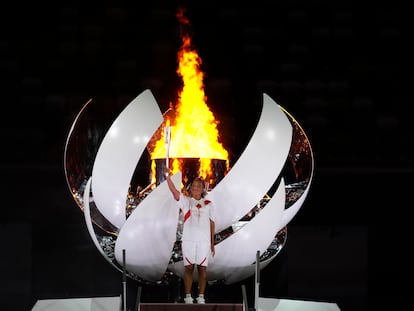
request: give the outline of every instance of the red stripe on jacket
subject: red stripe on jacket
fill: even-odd
[[[186,214],[184,216],[184,222],[191,216],[191,212],[189,209]]]

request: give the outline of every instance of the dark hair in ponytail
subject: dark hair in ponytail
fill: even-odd
[[[197,176],[199,177],[195,177],[191,183],[187,186],[187,191],[192,197],[191,191],[191,187],[194,182],[200,182],[202,186],[203,190],[201,196],[204,198],[207,193],[207,191],[204,179],[202,176]]]

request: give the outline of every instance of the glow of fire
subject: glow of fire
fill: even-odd
[[[196,50],[192,48],[191,38],[188,34],[181,31],[182,44],[178,53],[178,66],[177,73],[182,78],[183,86],[178,95],[178,101],[175,111],[175,119],[171,120],[167,118],[162,126],[171,125],[171,140],[169,152],[170,158],[174,159],[172,165],[172,170],[175,174],[180,168],[177,158],[200,158],[200,175],[204,177],[210,172],[210,163],[212,159],[226,160],[228,164],[228,153],[219,141],[219,132],[217,128],[218,123],[206,103],[207,98],[204,91],[204,74],[200,69],[202,61]],[[164,130],[160,130],[161,137],[156,143],[151,155],[152,160],[166,157],[166,145],[164,139]],[[176,16],[184,27],[189,25],[188,19],[184,16],[181,10]],[[153,160],[153,173],[155,166]]]

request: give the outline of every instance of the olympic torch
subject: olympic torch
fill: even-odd
[[[169,153],[171,137],[171,126],[165,126],[164,129],[164,138],[166,149],[166,168],[169,169]]]

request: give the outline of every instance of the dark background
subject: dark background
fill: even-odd
[[[288,241],[281,253],[262,273],[261,296],[334,302],[343,310],[399,309],[408,304],[411,267],[408,217],[413,173],[412,118],[408,111],[412,103],[408,21],[406,9],[397,2],[339,1],[258,1],[242,4],[228,4],[224,1],[182,1],[190,21],[194,45],[202,58],[207,102],[220,124],[223,143],[230,152],[233,163],[244,149],[260,113],[262,94],[266,93],[290,112],[303,127],[310,140],[315,155],[315,174],[310,193],[304,205],[288,226]],[[175,17],[179,3],[175,1],[120,2],[116,1],[84,2],[59,1],[53,4],[29,3],[2,4],[0,12],[0,66],[2,111],[0,168],[2,180],[0,291],[0,310],[30,310],[38,299],[87,297],[119,295],[122,291],[122,275],[101,256],[90,239],[82,213],[71,197],[64,175],[63,156],[66,139],[75,117],[87,100],[93,98],[108,112],[115,103],[130,101],[146,89],[151,90],[163,112],[176,98],[180,82],[176,73],[177,53],[180,44],[179,25]],[[240,283],[223,289],[211,287],[208,295],[211,300],[238,300],[241,294]],[[166,300],[168,289],[148,287],[143,288],[143,300]],[[253,284],[252,278],[244,281],[251,299]],[[134,293],[137,287],[132,281],[129,292]]]

